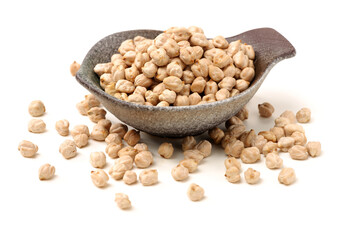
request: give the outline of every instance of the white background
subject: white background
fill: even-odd
[[[1,118],[0,231],[1,239],[183,239],[346,239],[346,217],[347,213],[346,182],[347,161],[346,154],[346,26],[347,17],[341,1],[205,1],[159,1],[130,1],[95,1],[91,4],[84,1],[22,1],[0,2],[1,38],[0,42],[1,84]],[[71,125],[82,124],[92,125],[89,119],[78,114],[75,105],[87,93],[69,73],[69,65],[75,60],[81,63],[87,51],[100,39],[115,32],[133,29],[154,29],[163,30],[172,26],[185,26],[196,25],[203,28],[208,38],[220,35],[227,37],[258,27],[271,27],[279,31],[296,47],[297,55],[276,65],[248,106],[251,118],[246,121],[247,127],[258,131],[272,128],[274,118],[287,109],[295,112],[302,107],[309,107],[312,111],[312,121],[304,126],[308,140],[321,141],[323,151],[320,157],[303,161],[291,160],[287,154],[282,154],[284,165],[296,169],[297,181],[292,186],[283,186],[276,181],[279,170],[270,170],[265,167],[264,158],[258,163],[250,166],[261,171],[261,183],[252,186],[245,183],[244,179],[238,184],[231,184],[224,179],[224,152],[217,146],[213,146],[213,153],[186,182],[176,182],[171,178],[170,170],[183,156],[181,150],[176,150],[172,160],[165,160],[159,157],[156,151],[162,139],[143,134],[143,141],[147,143],[155,157],[154,167],[159,170],[159,185],[144,188],[140,183],[128,187],[121,181],[110,180],[107,189],[98,189],[91,183],[90,174],[89,154],[93,151],[104,151],[106,144],[90,141],[89,146],[78,151],[78,156],[70,160],[64,160],[58,151],[59,145],[65,138],[57,134],[54,128],[55,121],[65,118],[69,120]],[[47,132],[37,135],[27,132],[27,123],[31,118],[27,111],[28,102],[39,98],[46,104],[47,113],[41,118],[47,123]],[[39,146],[39,154],[33,159],[23,158],[17,150],[18,143],[24,139],[31,140]],[[206,197],[200,202],[191,202],[186,195],[187,186],[194,181],[205,189]],[[56,176],[50,181],[39,181],[37,174],[38,168],[45,163],[52,163],[56,168]],[[265,101],[272,103],[276,109],[272,119],[259,119],[256,105]],[[122,211],[117,207],[114,198],[115,192],[123,192],[129,195],[133,205],[130,211]],[[179,146],[180,140],[168,140]],[[108,118],[115,122],[116,118],[108,114]],[[108,168],[114,160],[108,159]],[[243,164],[243,171],[250,167]]]

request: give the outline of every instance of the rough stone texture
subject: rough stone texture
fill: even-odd
[[[273,66],[281,60],[295,56],[296,52],[295,49],[283,36],[273,29],[269,28],[261,28],[248,31],[233,37],[227,38],[228,42],[234,41],[240,39],[244,42],[253,46],[256,54],[255,65],[255,76],[249,88],[236,96],[225,100],[210,103],[202,105],[188,106],[180,106],[160,107],[140,105],[123,101],[109,95],[104,92],[100,86],[98,77],[93,70],[94,66],[98,63],[109,62],[112,55],[117,52],[117,49],[124,40],[133,38],[138,35],[153,39],[163,31],[149,30],[134,30],[116,33],[108,36],[104,38],[94,45],[87,54],[76,76],[77,81],[88,90],[95,95],[105,108],[113,114],[120,120],[129,125],[137,129],[151,134],[164,137],[181,137],[200,134],[232,117],[252,98]]]

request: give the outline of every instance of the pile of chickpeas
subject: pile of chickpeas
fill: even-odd
[[[234,41],[229,44],[227,40],[221,36],[208,40],[201,28],[193,26],[188,28],[180,27],[172,27],[160,34],[153,40],[138,36],[133,39],[125,40],[120,46],[117,53],[112,56],[110,62],[97,64],[94,69],[95,73],[100,77],[100,86],[109,94],[121,100],[149,106],[180,106],[197,105],[226,99],[236,95],[248,88],[255,74],[254,66],[255,52],[252,46],[241,42],[241,40]]]

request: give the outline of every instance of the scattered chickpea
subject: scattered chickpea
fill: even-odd
[[[305,134],[305,132],[302,126],[297,124],[288,124],[284,127],[285,135],[286,136],[290,136],[295,132],[300,132],[304,134]]]
[[[90,109],[87,113],[90,120],[95,123],[98,123],[99,120],[104,119],[105,119],[106,111],[103,109],[99,107],[94,107]]]
[[[134,147],[134,149],[138,152],[144,151],[148,151],[148,147],[147,144],[143,143],[137,143]]]
[[[281,114],[280,117],[284,117],[289,119],[290,123],[296,123],[296,117],[294,113],[291,111],[287,110]]]
[[[80,69],[80,64],[75,61],[70,65],[70,72],[72,76],[76,76],[77,71]]]
[[[274,107],[269,103],[268,102],[264,102],[264,103],[258,105],[259,115],[262,117],[267,118],[271,117],[274,111]]]
[[[238,140],[234,141],[236,142],[231,142],[227,144],[224,150],[227,155],[230,155],[236,158],[238,158],[240,157],[242,152],[244,148],[244,143]]]
[[[112,142],[119,144],[122,144],[122,140],[121,136],[116,133],[112,133],[110,134],[105,138],[105,142],[108,144],[110,144]]]
[[[226,176],[226,178],[229,182],[234,183],[240,182],[241,179],[240,174],[240,169],[235,166],[232,166],[226,169],[225,178]]]
[[[281,138],[285,136],[284,129],[281,127],[274,127],[269,130],[273,133],[274,133],[274,134],[276,137],[276,141],[279,141]]]
[[[275,127],[279,127],[283,128],[287,125],[291,123],[290,119],[285,117],[279,117],[275,119]]]
[[[100,188],[102,188],[106,186],[109,179],[109,178],[106,172],[100,169],[99,170],[91,171],[91,178],[94,185]]]
[[[112,124],[110,120],[104,119],[102,119],[98,121],[97,124],[101,126],[102,126],[109,131]]]
[[[241,157],[242,162],[247,163],[253,163],[257,162],[261,158],[259,149],[256,147],[247,147],[249,148],[244,148],[241,153],[240,157]]]
[[[55,128],[57,131],[61,136],[65,136],[69,135],[69,124],[68,120],[64,119],[62,120],[60,120],[56,122],[55,127]]]
[[[158,181],[158,173],[156,169],[146,169],[142,171],[139,176],[139,179],[143,186],[150,186],[156,184]]]
[[[91,165],[95,168],[103,168],[106,164],[106,157],[104,153],[102,152],[92,152],[90,155],[90,161]]]
[[[124,164],[117,164],[117,163],[113,165],[109,170],[109,174],[114,180],[118,180],[122,179],[124,175],[127,170],[131,170]]]
[[[104,141],[108,135],[109,133],[108,131],[104,126],[96,124],[93,128],[93,129],[90,135],[92,139],[96,140],[97,141]]]
[[[48,180],[52,178],[53,178],[53,177],[55,173],[55,167],[50,165],[50,164],[47,163],[47,164],[42,165],[39,169],[38,174],[39,172],[39,179],[42,180]]]
[[[258,148],[261,154],[262,152],[263,154],[263,149],[264,147],[267,142],[267,140],[261,135],[257,135],[259,136],[256,136],[254,144],[254,146]]]
[[[205,193],[203,188],[198,185],[194,183],[192,183],[189,187],[187,193],[188,196],[190,200],[195,201],[199,201],[204,198],[204,193]]]
[[[271,152],[266,155],[266,166],[270,169],[276,169],[281,168],[283,164],[283,160],[280,157],[277,152]]]
[[[118,123],[114,123],[116,124],[112,124],[109,131],[110,134],[114,133],[119,135],[122,139],[127,132],[128,130],[128,127],[124,124]]]
[[[116,193],[115,202],[116,202],[118,207],[123,210],[130,209],[131,207],[131,201],[129,199],[128,195],[127,195],[123,193]]]
[[[133,160],[138,152],[137,151],[137,150],[130,146],[127,146],[123,148],[118,151],[118,156],[121,157],[125,155],[127,155],[131,157]]]
[[[29,141],[24,140],[20,142],[18,146],[18,150],[19,150],[23,157],[29,158],[34,157],[36,153],[38,150],[38,146]]]
[[[282,137],[278,142],[278,146],[282,152],[288,152],[289,149],[294,146],[294,144],[295,140],[291,137]]]
[[[268,141],[276,142],[277,141],[276,136],[272,131],[262,131],[257,134],[260,135],[261,135]]]
[[[307,140],[307,139],[304,133],[300,132],[293,132],[291,136],[294,140],[294,142],[295,140],[294,145],[299,145],[304,146],[306,144]]]
[[[240,171],[241,167],[241,163],[234,157],[229,156],[225,161],[224,164],[227,170],[228,169],[232,167],[235,167],[239,169]]]
[[[204,157],[208,157],[210,154],[211,156],[212,146],[210,142],[206,140],[203,140],[199,142],[195,147],[195,148],[201,152]]]
[[[116,158],[118,157],[118,153],[121,148],[122,148],[122,144],[119,144],[112,142],[109,144],[108,144],[105,150],[105,151],[111,159],[112,158]]]
[[[182,150],[184,151],[188,150],[193,149],[196,145],[197,144],[195,138],[192,136],[187,136],[183,139],[182,144]]]
[[[244,175],[245,179],[248,184],[255,184],[259,182],[260,178],[260,172],[257,171],[251,168],[248,168],[244,173]]]
[[[214,143],[219,144],[223,138],[225,134],[224,135],[224,131],[217,127],[213,127],[215,128],[210,129],[208,132],[209,135],[214,142]]]
[[[186,150],[182,153],[184,154],[184,159],[192,159],[199,164],[204,158],[204,156],[199,150],[195,149],[188,149],[190,150]]]
[[[243,142],[245,147],[250,147],[254,146],[257,134],[256,136],[256,134],[254,130],[252,129],[249,131],[247,131],[243,132],[239,138],[239,140]]]
[[[248,111],[246,107],[244,107],[234,116],[238,117],[241,121],[247,120],[245,119],[248,119]]]
[[[321,153],[321,143],[319,142],[308,142],[306,146],[308,152],[311,157],[316,157],[320,155]]]
[[[198,163],[199,162],[193,159],[184,159],[179,162],[179,165],[181,165],[188,169],[189,173],[195,172],[197,169]]]
[[[311,117],[311,112],[309,108],[303,108],[299,110],[296,114],[296,120],[300,123],[306,123],[310,121]]]
[[[235,125],[243,125],[243,121],[238,118],[239,117],[234,116],[232,117],[228,120],[225,122],[225,127],[228,129],[230,126]]]
[[[137,154],[136,155],[134,159],[135,165],[139,168],[146,168],[150,166],[153,162],[153,156],[151,152],[147,151],[142,151]]]
[[[38,100],[34,100],[36,101],[32,101],[29,105],[28,110],[30,115],[34,117],[38,117],[43,115],[45,112],[45,107],[42,101]]]
[[[238,138],[244,133],[246,129],[245,125],[241,124],[239,125],[231,125],[228,129],[226,133],[226,134],[230,134],[232,136],[236,138]]]
[[[179,165],[175,167],[171,170],[171,174],[174,179],[174,180],[178,181],[182,181],[188,178],[189,174],[189,170],[185,167],[183,165]]]
[[[124,175],[123,178],[124,183],[128,185],[129,185],[133,184],[137,182],[137,175],[134,171],[128,170],[127,170]]]
[[[279,174],[278,179],[278,181],[282,184],[289,185],[293,183],[295,181],[296,177],[295,172],[293,168],[283,168]]]
[[[158,151],[159,155],[163,157],[164,158],[169,159],[173,155],[174,149],[171,143],[170,143],[165,142],[163,143],[159,146]]]
[[[30,120],[28,124],[28,128],[29,132],[36,133],[43,133],[46,129],[46,125],[44,121],[40,119],[33,119],[31,120]]]
[[[77,125],[71,130],[71,134],[73,138],[74,137],[77,135],[81,134],[85,134],[89,137],[90,136],[89,131],[89,130],[88,126],[84,125]]]
[[[75,157],[77,155],[77,151],[75,142],[71,140],[66,140],[60,145],[59,150],[59,152],[62,154],[65,159],[69,159]]]
[[[88,135],[83,133],[81,134],[75,135],[73,138],[75,143],[78,148],[82,148],[86,146],[87,146],[89,137],[88,136]]]
[[[133,162],[134,162],[132,157],[128,155],[123,155],[125,156],[120,156],[117,160],[116,158],[115,164],[124,164],[127,170],[131,170],[133,167]]]
[[[278,145],[276,145],[278,144],[271,141],[269,141],[263,146],[262,153],[265,155],[263,156],[267,156],[268,153],[273,152],[277,152]]]
[[[306,147],[299,145],[295,145],[287,151],[289,152],[291,158],[295,160],[306,160],[308,157],[308,153]]]
[[[139,142],[140,138],[140,131],[138,131],[134,129],[133,129],[129,131],[124,135],[124,140],[126,141],[128,145],[133,146],[134,146]]]

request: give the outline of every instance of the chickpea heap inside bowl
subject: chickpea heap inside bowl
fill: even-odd
[[[255,73],[254,66],[255,52],[252,46],[238,40],[230,43],[222,36],[218,36],[208,41],[201,28],[193,26],[188,28],[180,27],[172,27],[160,34],[153,40],[138,36],[133,39],[128,39],[121,43],[117,53],[113,55],[108,63],[100,63],[95,66],[94,72],[99,75],[101,87],[109,94],[119,99],[143,105],[158,106],[183,106],[204,104],[229,98],[234,96],[247,89],[254,77]]]

